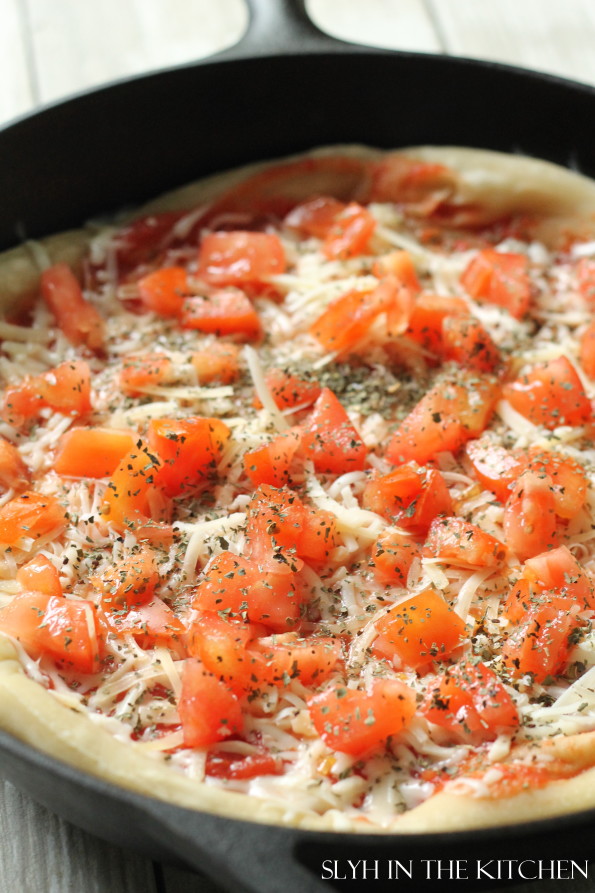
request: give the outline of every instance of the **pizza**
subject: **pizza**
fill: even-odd
[[[422,147],[390,153],[342,146],[214,177],[169,194],[142,209],[14,249],[0,257],[2,404],[0,430],[0,727],[70,764],[130,789],[192,808],[261,822],[334,830],[408,832],[506,824],[595,806],[595,422],[595,183],[546,162],[467,149]]]

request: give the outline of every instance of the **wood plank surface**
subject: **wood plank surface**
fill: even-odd
[[[492,2],[485,0],[428,0],[428,7],[446,51],[452,54],[509,63],[548,72],[595,85],[595,3],[591,0],[499,0]]]
[[[309,14],[318,26],[335,37],[372,46],[423,52],[438,52],[442,49],[439,37],[430,14],[423,0],[365,0],[365,14],[362,2],[343,0],[340,5],[336,0],[309,0],[308,5]]]
[[[0,124],[30,110],[37,101],[34,89],[31,50],[25,6],[23,0],[0,0]]]
[[[2,845],[0,864],[0,890],[6,893],[99,893],[158,893],[153,867],[150,861],[136,854],[126,853],[74,827],[24,796],[8,783],[3,783],[1,794],[0,825],[0,838]]]
[[[236,42],[246,28],[247,14],[242,0],[192,0],[102,0],[98,3],[75,0],[21,0],[27,5],[36,70],[40,88],[40,102],[49,102],[77,91],[128,76],[192,61],[215,52]]]
[[[119,77],[190,61],[234,43],[245,29],[246,13],[241,0],[101,0],[100,4],[81,0],[0,0],[0,123],[34,106]],[[518,64],[595,83],[595,0],[338,0],[309,0],[309,11],[321,28],[339,37],[373,45],[422,51],[439,51]],[[72,827],[5,784],[0,789],[0,890],[26,893],[221,893],[209,880],[176,868],[151,865],[150,861],[104,843]],[[559,884],[543,882],[508,889],[525,893],[591,893],[593,879]]]

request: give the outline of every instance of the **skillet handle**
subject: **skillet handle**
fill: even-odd
[[[323,879],[323,859],[314,859],[311,871],[301,859],[302,852],[307,852],[307,833],[296,829],[258,824],[185,810],[160,802],[146,801],[145,816],[154,827],[156,841],[189,868],[208,876],[223,888],[240,893],[331,893],[332,889]],[[329,841],[329,852],[334,845]]]
[[[237,44],[219,53],[214,57],[218,60],[246,58],[273,55],[287,55],[314,52],[336,52],[346,45],[343,41],[334,38],[320,30],[311,20],[306,9],[306,0],[245,0],[248,8],[249,20],[246,32]]]

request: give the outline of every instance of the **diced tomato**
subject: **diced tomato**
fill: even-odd
[[[54,462],[54,469],[59,475],[87,478],[102,478],[113,474],[123,457],[134,449],[136,439],[130,432],[104,428],[92,428],[76,427],[65,433],[60,440]]]
[[[207,753],[205,773],[207,777],[220,778],[230,780],[246,780],[262,776],[283,774],[283,764],[280,758],[273,756],[270,752],[266,751],[251,753],[246,755],[242,754],[220,751]]]
[[[157,475],[163,466],[161,461],[142,441],[138,441],[134,449],[123,458],[112,475],[104,493],[103,502],[103,516],[106,522],[113,524],[118,531],[133,529],[137,535],[142,532],[144,537],[150,533],[149,528],[169,519],[170,506],[161,489],[157,484]]]
[[[180,657],[185,656],[185,649],[181,646],[187,629],[170,607],[158,596],[154,596],[148,603],[132,607],[127,611],[117,608],[111,611],[108,604],[102,603],[104,611],[102,618],[108,630],[118,636],[132,635],[139,646],[145,650],[161,647],[168,648]]]
[[[403,421],[391,439],[385,453],[386,458],[395,465],[414,460],[422,465],[441,451],[457,451],[467,440],[478,436],[483,432],[491,417],[500,392],[500,385],[490,377],[460,378],[460,383],[439,382],[429,390],[412,411]]]
[[[179,316],[182,311],[185,298],[189,293],[188,273],[183,267],[174,266],[172,267],[163,267],[141,278],[137,283],[140,299],[145,308],[162,316]]]
[[[444,479],[439,471],[432,468],[418,467],[413,463],[409,463],[388,474],[369,481],[364,488],[362,500],[365,508],[383,516],[414,534],[425,535],[435,517],[439,515],[452,514],[453,508],[452,501]]]
[[[376,221],[367,209],[352,201],[347,205],[332,198],[318,197],[299,205],[291,211],[285,220],[285,224],[306,236],[314,236],[324,240],[322,251],[328,259],[343,259],[361,254],[367,250],[369,241],[376,227]]]
[[[575,460],[561,454],[532,448],[528,451],[518,450],[510,451],[494,442],[487,436],[469,441],[465,446],[466,454],[472,473],[485,488],[493,491],[501,502],[506,502],[510,496],[512,486],[524,471],[531,470],[539,474],[546,474],[550,477],[556,512],[560,517],[569,519],[575,516],[584,505],[588,484],[584,469]]]
[[[373,274],[380,279],[390,275],[396,279],[399,285],[409,290],[414,297],[418,297],[421,287],[413,261],[409,252],[405,250],[394,250],[376,259],[373,265]]]
[[[40,283],[41,295],[54,316],[59,327],[70,342],[75,345],[85,344],[90,350],[97,350],[103,346],[104,324],[101,316],[95,307],[84,299],[80,284],[67,264],[58,263],[42,272]]]
[[[458,517],[434,518],[430,527],[423,551],[424,556],[440,558],[458,565],[469,567],[497,567],[505,560],[507,552],[505,545],[498,540],[475,525]]]
[[[417,669],[435,660],[447,660],[461,643],[465,635],[465,623],[448,605],[434,589],[427,589],[422,592],[396,605],[376,622],[376,628],[382,640],[382,648],[385,654],[398,657],[404,666]]]
[[[592,581],[574,556],[565,545],[534,556],[526,560],[523,571],[523,577],[543,589],[553,590],[570,597],[573,603],[583,609],[595,610],[595,594]]]
[[[69,599],[62,596],[56,597],[38,592],[32,593],[26,592],[14,597],[10,604],[0,610],[0,631],[18,639],[31,657],[37,658],[47,654],[69,671],[84,673],[98,672],[102,643],[94,605],[89,601]]]
[[[312,721],[318,733],[328,747],[357,757],[383,748],[389,736],[397,735],[412,719],[416,710],[415,695],[412,689],[400,681],[392,679],[376,679],[368,691],[339,687],[332,688],[313,697],[307,702]]]
[[[149,353],[136,357],[125,358],[119,374],[119,384],[123,392],[129,396],[135,397],[140,395],[154,386],[159,386],[167,383],[172,372],[173,364],[167,355],[156,353]]]
[[[90,389],[90,372],[88,364],[82,360],[67,361],[39,376],[26,376],[22,383],[6,388],[2,416],[8,423],[20,425],[25,420],[36,417],[42,409],[47,407],[65,415],[79,416],[87,414],[91,410]]]
[[[302,430],[298,427],[294,427],[285,432],[274,437],[271,442],[244,454],[243,461],[245,473],[255,488],[264,483],[276,487],[282,487],[290,483],[290,476],[295,457],[300,449],[302,440]]]
[[[231,687],[234,692],[241,694],[260,682],[260,661],[246,652],[246,645],[264,629],[261,625],[246,622],[222,609],[217,613],[212,611],[200,613],[193,621],[186,639],[187,652],[190,656],[199,658],[207,669]]]
[[[197,277],[209,284],[217,287],[255,285],[265,283],[273,276],[283,273],[287,267],[283,246],[277,235],[258,232],[233,231],[211,233],[203,238],[199,250]]]
[[[261,623],[273,631],[286,632],[296,627],[300,616],[301,595],[298,591],[294,573],[284,569],[278,573],[260,569],[256,563],[235,555],[230,552],[222,552],[211,561],[205,570],[205,574],[196,588],[193,607],[200,611],[220,612],[253,623]]]
[[[112,566],[101,574],[91,576],[90,581],[102,594],[102,602],[105,607],[115,611],[125,607],[140,606],[148,603],[153,598],[155,590],[159,582],[159,571],[155,551],[146,544],[141,544],[123,559]]]
[[[305,686],[318,685],[329,676],[341,658],[341,646],[339,641],[330,637],[312,636],[301,638],[294,632],[278,634],[267,638],[262,638],[262,625],[244,622],[231,616],[205,612],[196,618],[190,630],[187,642],[189,654],[200,658],[208,670],[224,681],[238,694],[257,690],[265,685],[286,686],[295,678]]]
[[[0,544],[7,546],[16,546],[22,537],[36,540],[42,537],[56,536],[65,528],[68,518],[67,512],[54,496],[46,496],[34,491],[26,491],[3,505],[0,509]]]
[[[259,638],[250,643],[247,653],[258,654],[262,661],[257,671],[259,681],[279,686],[287,686],[291,680],[296,679],[304,686],[318,686],[330,676],[342,658],[340,641],[330,636],[312,636],[300,637],[294,631],[266,638]]]
[[[551,430],[561,425],[581,425],[591,420],[591,405],[580,380],[570,361],[564,355],[555,359],[534,367],[515,381],[504,386],[503,396],[507,399],[516,411],[527,418],[535,425],[542,425]]]
[[[585,604],[575,601],[572,595],[564,590],[546,590],[536,581],[523,575],[512,587],[502,607],[502,616],[513,624],[517,624],[525,620],[530,612],[545,607],[570,615],[574,618],[576,627],[585,626],[585,621],[579,615],[581,611],[585,609]]]
[[[502,503],[506,502],[510,495],[510,489],[524,467],[524,463],[520,451],[512,452],[493,442],[488,434],[480,438],[469,440],[465,446],[466,457],[469,461],[473,475],[477,478],[483,487],[493,492]]]
[[[184,303],[181,318],[182,328],[193,329],[208,334],[213,334],[218,336],[233,335],[249,340],[258,338],[261,333],[260,319],[251,302],[245,293],[235,288],[229,288],[217,291],[209,295],[187,298]]]
[[[466,302],[459,298],[430,294],[421,294],[417,300],[412,310],[407,328],[405,332],[406,337],[418,344],[436,358],[442,357],[443,352],[443,324],[446,318],[455,318],[459,316],[468,317],[469,311]]]
[[[502,646],[501,653],[504,664],[515,678],[530,674],[535,682],[542,683],[550,676],[555,676],[563,671],[568,659],[570,635],[578,625],[575,617],[570,611],[562,611],[553,606],[546,604],[531,608],[524,622],[514,630]]]
[[[579,355],[582,368],[587,376],[592,379],[595,379],[595,322],[592,322],[583,334],[580,341],[580,351]],[[593,305],[595,308],[595,276],[594,279],[594,296]]]
[[[396,280],[386,276],[373,291],[353,290],[334,300],[310,328],[310,334],[328,350],[341,353],[353,347],[366,336],[371,325],[379,314],[387,311],[397,304],[399,288]]]
[[[277,368],[271,368],[265,375],[265,382],[277,407],[281,409],[305,408],[315,402],[321,392],[321,387],[316,380],[304,379]],[[256,396],[253,403],[256,408],[262,408],[262,404]]]
[[[197,376],[198,383],[202,385],[217,382],[223,385],[230,384],[240,376],[240,370],[238,361],[240,348],[232,343],[221,341],[216,341],[202,350],[192,354],[191,361]]]
[[[305,507],[302,526],[296,541],[296,549],[299,556],[309,563],[324,563],[329,561],[329,553],[338,545],[339,539],[335,517],[331,512]]]
[[[489,248],[481,250],[471,262],[461,276],[461,285],[475,299],[498,305],[508,310],[513,317],[521,320],[528,311],[531,300],[531,288],[528,259],[525,255],[499,252]]]
[[[283,565],[283,554],[290,557],[298,556],[298,542],[305,524],[306,508],[297,494],[287,488],[278,489],[263,483],[254,493],[248,508],[246,534],[247,539],[250,544],[251,556],[263,566]]]
[[[408,574],[414,559],[421,559],[421,546],[410,537],[398,531],[388,530],[378,538],[374,545],[370,560],[370,565],[377,581],[383,584],[391,584],[406,587]]]
[[[512,623],[517,623],[523,619],[534,606],[541,603],[541,597],[542,589],[537,582],[530,581],[527,577],[521,576],[512,586],[505,600],[502,605],[502,616]]]
[[[327,388],[323,388],[308,419],[303,426],[303,446],[306,458],[311,459],[317,472],[324,474],[341,474],[351,471],[362,470],[365,464],[367,449],[359,434],[352,424],[347,413],[333,392]]]
[[[305,505],[296,494],[286,488],[278,489],[262,484],[254,494],[249,507],[246,534],[250,547],[252,557],[261,567],[283,569],[283,564],[294,565],[296,556],[310,562],[328,562],[329,553],[337,544],[337,529],[334,517],[325,511],[311,509]]]
[[[16,579],[25,592],[39,592],[52,597],[61,597],[63,593],[58,570],[51,560],[41,553],[17,570]]]
[[[23,460],[17,447],[5,438],[0,437],[0,484],[6,489],[20,490],[28,486],[30,482],[31,475],[28,467]]]
[[[571,519],[577,515],[584,506],[588,487],[588,480],[582,466],[572,458],[555,452],[540,451],[533,448],[529,450],[527,458],[527,468],[537,474],[547,475],[551,480],[555,509],[556,513],[562,518]]]
[[[445,729],[453,735],[455,740],[477,744],[483,741],[492,741],[501,733],[514,731],[519,725],[519,716],[514,702],[494,672],[483,663],[474,664],[467,662],[447,669],[427,690],[420,712],[431,722]]]
[[[478,372],[492,372],[501,362],[500,352],[488,333],[477,319],[472,317],[454,316],[447,316],[442,323],[443,355],[446,360],[453,360],[468,370],[474,370]]]
[[[215,418],[197,418],[178,419],[154,419],[149,422],[147,435],[149,448],[159,456],[160,466],[155,473],[155,482],[170,497],[193,491],[214,478],[218,464],[231,435],[230,430],[224,422]]]
[[[327,196],[319,196],[301,203],[291,210],[284,220],[284,224],[290,228],[296,230],[303,236],[324,239],[340,213],[345,210],[346,204],[334,198]]]
[[[368,250],[370,240],[376,228],[376,220],[368,210],[355,202],[351,202],[339,213],[327,234],[323,244],[323,252],[327,259],[332,260],[338,259],[342,260],[363,254]]]
[[[244,723],[241,707],[237,697],[228,687],[205,668],[198,659],[188,658],[185,663],[182,678],[182,690],[178,707],[183,730],[184,746],[194,748],[203,748],[242,732]]]
[[[517,480],[513,486],[504,511],[503,524],[506,544],[522,561],[557,546],[558,538],[557,518],[551,478],[547,475],[537,473],[533,471],[526,471]]]
[[[581,258],[576,267],[576,271],[578,287],[578,291],[584,299],[591,310],[595,309],[595,261],[589,258]]]
[[[178,496],[182,493],[191,492],[213,478],[216,473],[217,465],[230,438],[231,432],[225,423],[219,419],[209,418],[190,418],[186,419],[152,419],[147,430],[148,445],[159,457],[161,464],[155,475],[157,486],[162,487],[167,496]]]

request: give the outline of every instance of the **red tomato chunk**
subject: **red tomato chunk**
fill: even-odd
[[[227,552],[222,552],[211,561],[196,589],[193,607],[200,611],[223,612],[229,616],[255,623],[260,623],[275,631],[283,632],[296,627],[300,616],[301,595],[298,589],[295,574],[283,566],[279,573],[259,569],[256,563]]]
[[[471,297],[501,306],[509,311],[511,315],[518,319],[522,319],[529,309],[531,298],[531,288],[528,272],[529,263],[525,255],[499,252],[492,249],[484,249],[473,259],[461,277],[461,283]]]
[[[461,643],[465,633],[465,623],[447,604],[435,590],[428,589],[396,605],[376,623],[376,628],[382,641],[379,643],[383,654],[389,657],[396,656],[407,667],[418,669],[435,660],[447,660]]]
[[[227,425],[217,418],[189,418],[180,420],[163,418],[150,421],[147,434],[150,450],[157,454],[159,461],[159,467],[155,472],[154,482],[170,497],[194,491],[199,487],[216,477],[218,463],[229,440],[231,433]]]
[[[469,522],[457,517],[447,517],[445,518],[436,518],[432,521],[424,547],[423,554],[427,557],[437,557],[465,567],[496,567],[502,564],[506,557],[506,547],[500,541]]]
[[[178,707],[182,726],[185,746],[192,748],[203,748],[232,736],[242,733],[244,723],[241,707],[237,698],[224,683],[219,680],[203,666],[199,660],[190,658],[185,661],[182,679],[182,690]]]
[[[448,669],[429,686],[420,710],[429,721],[444,728],[456,740],[474,744],[494,740],[498,734],[512,731],[519,726],[519,716],[514,702],[494,672],[484,664],[463,663]]]
[[[91,409],[90,372],[88,364],[80,359],[65,362],[43,374],[36,376],[27,376],[20,384],[6,388],[2,417],[11,424],[22,425],[24,421],[37,417],[42,409],[49,408],[64,415],[81,416],[87,414]]]
[[[517,412],[529,419],[534,425],[542,425],[551,430],[561,425],[582,425],[590,420],[592,414],[591,405],[576,371],[566,357],[562,356],[543,364],[534,367],[509,385],[505,385],[503,395]]]
[[[500,393],[500,385],[490,377],[462,377],[460,383],[440,382],[428,391],[396,431],[386,449],[386,458],[394,464],[415,461],[422,465],[439,453],[445,451],[457,451],[468,440],[481,434],[489,422]]]
[[[42,297],[55,317],[66,338],[74,345],[85,344],[90,350],[97,350],[103,346],[104,324],[101,316],[94,306],[84,299],[80,284],[67,264],[61,263],[49,268],[42,273],[40,285]]]
[[[29,655],[35,659],[45,654],[49,655],[68,671],[84,673],[98,672],[100,665],[100,655],[103,646],[94,606],[91,602],[50,596],[41,592],[27,593],[14,597],[11,603],[0,611],[0,630],[19,640]]]
[[[0,508],[0,544],[7,546],[15,546],[23,538],[39,539],[43,537],[56,536],[65,528],[67,521],[67,513],[55,497],[42,495],[34,491],[27,491],[12,499]]]
[[[376,679],[368,691],[344,687],[332,688],[310,699],[307,703],[312,721],[318,733],[329,748],[355,756],[359,756],[382,749],[390,736],[398,735],[414,716],[416,708],[415,693],[404,683],[391,679]]]
[[[261,324],[257,313],[248,297],[240,289],[228,288],[208,295],[187,298],[184,302],[181,317],[182,328],[194,329],[203,333],[221,336],[234,336],[243,340],[253,340],[261,335]]]
[[[352,424],[346,411],[332,391],[327,388],[323,388],[308,419],[303,426],[303,438],[302,442],[306,458],[311,459],[317,472],[324,474],[340,474],[363,469],[366,461],[367,449],[360,435]]]
[[[73,477],[102,478],[112,474],[126,454],[134,448],[134,436],[129,432],[103,428],[84,428],[80,427],[71,429],[61,438],[54,463],[54,469],[58,474]]]
[[[437,469],[419,467],[414,463],[409,463],[388,474],[372,480],[366,484],[363,494],[363,504],[365,508],[383,516],[415,535],[424,535],[437,515],[451,514],[453,510],[452,500],[443,477]]]
[[[233,231],[235,232],[218,232],[205,236],[202,241],[199,252],[197,276],[209,284],[217,287],[238,286],[263,283],[271,277],[284,272],[286,268],[285,253],[280,239],[276,235],[254,232]]]

